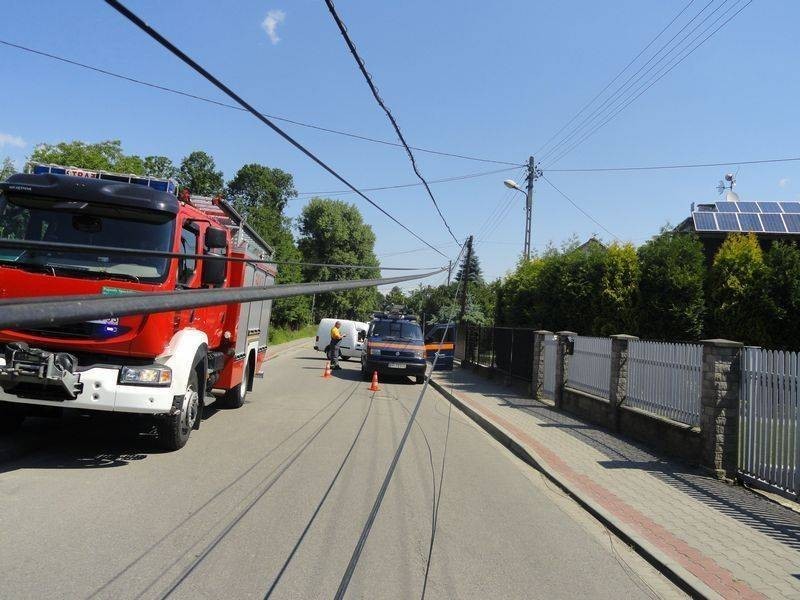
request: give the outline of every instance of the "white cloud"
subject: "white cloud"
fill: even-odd
[[[790,180],[789,178],[781,178],[778,183],[779,187],[784,188],[784,189],[789,186]]]
[[[284,22],[286,14],[281,10],[274,9],[269,11],[261,24],[262,27],[265,31],[273,45],[277,44],[281,39],[277,34],[277,29],[278,25]]]
[[[0,132],[0,148],[4,147],[8,145],[13,147],[22,148],[26,146],[27,144],[23,138],[9,134],[4,133]]]

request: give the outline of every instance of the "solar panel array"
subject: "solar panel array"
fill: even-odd
[[[692,213],[694,223],[696,231],[749,232],[754,232],[800,234],[800,202],[739,202],[721,201],[714,204],[716,210],[700,210]]]

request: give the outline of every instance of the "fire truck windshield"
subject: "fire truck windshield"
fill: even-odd
[[[174,225],[173,215],[55,199],[0,194],[0,238],[150,250],[171,251]],[[0,249],[0,265],[12,265],[19,268],[61,272],[73,276],[118,278],[150,283],[163,281],[166,277],[169,265],[168,259],[148,257],[101,255],[92,253],[33,250]]]

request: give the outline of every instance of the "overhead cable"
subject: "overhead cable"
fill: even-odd
[[[709,163],[694,163],[663,165],[616,167],[578,168],[547,169],[546,172],[551,173],[570,173],[593,172],[616,172],[635,171],[689,169],[694,168],[714,167],[765,164],[793,162],[800,161],[800,157],[789,157],[786,158],[723,162]]]
[[[0,301],[0,329],[22,329],[128,316],[238,303],[244,303],[281,298],[386,285],[424,278],[446,271],[446,268],[424,273],[382,278],[272,285],[268,287],[255,287],[179,290],[164,292],[120,294],[115,296],[93,295],[83,295],[48,297],[25,297]]]
[[[385,113],[400,141],[405,149],[412,166],[413,171],[424,186],[436,210],[447,230],[455,242],[459,241],[443,214],[433,193],[428,183],[420,172],[417,165],[416,160],[394,116],[380,95],[370,74],[367,70],[365,64],[349,34],[346,27],[337,12],[332,0],[324,0],[351,54],[355,60],[375,100]]]
[[[322,267],[338,269],[363,268],[400,271],[409,271],[437,269],[440,267],[386,267],[379,265],[310,262],[302,261],[290,261],[242,257],[234,257],[210,253],[206,254],[193,254],[153,250],[86,245],[43,241],[0,238],[0,248],[46,251],[72,252],[104,256],[108,255],[200,260],[233,262],[255,264],[265,264]],[[12,263],[3,266],[12,266],[25,263]]]
[[[664,32],[672,26],[675,22],[696,0],[690,0],[657,35],[648,42],[648,44],[610,81],[566,123],[547,140],[534,152],[534,156],[539,156],[544,148],[563,131],[570,125],[610,87],[614,82],[618,80],[623,73],[641,57]]]
[[[574,149],[616,117],[635,101],[698,49],[707,41],[748,6],[754,0],[749,0],[735,12],[735,13],[723,21],[711,33],[685,54],[677,57],[658,74],[643,84],[629,96],[627,101],[621,106],[614,110],[610,116],[589,131],[575,143],[548,163],[555,164]],[[687,48],[712,27],[713,23],[691,41]],[[735,4],[723,13],[723,17],[735,8]]]
[[[162,85],[127,76],[46,52],[0,39],[0,44],[33,54],[68,64],[104,75],[147,87],[174,94],[226,108],[246,112],[244,108]],[[348,137],[374,143],[397,147],[404,147],[400,143],[376,138],[298,121],[284,117],[261,113],[270,119],[324,132]],[[497,164],[516,165],[512,162],[476,157],[467,155],[411,146],[412,150],[431,154],[480,162]]]
[[[427,181],[430,184],[434,184],[458,181],[482,177],[516,170],[520,167],[512,167],[492,170],[467,174],[432,180]],[[413,183],[401,184],[368,188],[362,188],[362,191],[378,191],[416,187],[424,184],[415,182]],[[328,191],[304,192],[299,192],[297,196],[314,196],[337,195],[350,194],[355,193],[350,190],[330,190]]]
[[[326,163],[253,107],[231,89],[173,44],[156,30],[150,26],[118,0],[105,0],[107,4],[113,8],[169,51],[244,108],[260,121],[270,128],[330,174],[418,240],[446,258],[444,254],[437,249],[367,196]]]
[[[548,179],[544,174],[542,178],[558,193],[578,210],[593,222],[616,240],[620,241],[620,238],[608,229],[595,218],[586,211]]]
[[[664,50],[670,47],[675,39],[701,15],[716,0],[710,0],[702,8],[653,54],[634,72],[597,106],[590,111],[586,116],[563,137],[540,156],[540,161],[545,161],[549,156],[558,151],[565,144],[572,140],[587,124],[593,120],[612,102],[616,101],[624,92],[643,78],[647,74],[639,75],[654,60],[660,56]],[[676,47],[680,42],[674,46],[666,53],[657,64]],[[722,6],[722,5],[706,16],[706,19]],[[723,0],[723,4],[729,0]]]

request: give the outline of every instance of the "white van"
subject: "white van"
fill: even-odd
[[[340,342],[338,346],[340,358],[346,360],[352,357],[359,358],[363,351],[368,325],[367,323],[341,319],[327,318],[323,318],[319,324],[314,346],[315,349],[324,352],[330,341],[330,331],[337,320],[341,323],[340,331],[344,337]]]

